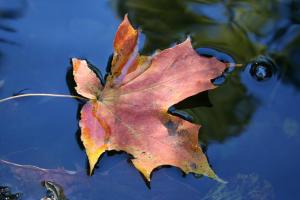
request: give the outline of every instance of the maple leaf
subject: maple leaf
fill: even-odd
[[[199,174],[220,180],[210,167],[204,154],[198,144],[198,131],[201,126],[189,122],[168,113],[168,108],[188,97],[216,87],[210,81],[221,75],[227,65],[214,58],[210,58],[199,56],[192,46],[189,38],[184,42],[173,47],[156,53],[152,56],[141,56],[138,52],[138,41],[139,31],[133,28],[126,15],[117,31],[114,43],[114,52],[111,71],[106,80],[104,87],[97,76],[88,66],[87,61],[74,58],[72,59],[74,79],[77,85],[76,92],[90,100],[82,107],[80,124],[81,130],[81,138],[87,153],[91,174],[101,154],[109,150],[124,151],[133,156],[131,160],[133,164],[149,182],[151,173],[156,168],[163,165],[176,166],[185,172]]]

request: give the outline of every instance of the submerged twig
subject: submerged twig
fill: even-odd
[[[27,97],[38,96],[56,97],[66,98],[70,98],[83,100],[87,100],[86,98],[78,96],[72,95],[58,94],[42,93],[30,93],[26,94],[22,94],[14,96],[12,96],[2,99],[0,99],[0,103],[4,103],[3,102],[19,98]]]

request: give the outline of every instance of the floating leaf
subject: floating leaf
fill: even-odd
[[[198,131],[200,126],[189,122],[168,113],[168,108],[177,103],[195,94],[215,88],[211,80],[221,75],[227,65],[214,58],[210,58],[199,56],[192,46],[189,38],[184,42],[173,47],[159,52],[152,56],[140,56],[137,50],[139,32],[132,27],[126,16],[118,29],[114,43],[114,52],[111,70],[103,87],[100,81],[84,60],[73,58],[74,77],[77,85],[76,89],[78,93],[90,100],[82,107],[80,124],[81,130],[81,139],[84,145],[89,161],[91,174],[101,154],[109,150],[124,151],[133,156],[132,161],[133,165],[150,181],[151,172],[156,168],[163,165],[175,166],[187,173],[201,174],[219,180],[217,176],[209,166],[207,159],[198,144]]]

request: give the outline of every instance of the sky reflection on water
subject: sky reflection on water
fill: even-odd
[[[70,65],[69,60],[73,56],[87,59],[104,73],[109,57],[112,52],[112,43],[116,29],[123,15],[127,12],[134,25],[142,28],[144,35],[144,53],[149,54],[156,49],[162,49],[184,40],[187,35],[191,36],[195,48],[203,47],[216,49],[230,55],[239,63],[245,64],[254,61],[261,55],[269,57],[276,65],[276,73],[266,81],[258,81],[252,77],[249,66],[236,70],[228,76],[224,85],[208,93],[212,107],[198,106],[183,110],[191,115],[195,122],[203,125],[200,134],[200,141],[207,149],[207,155],[212,166],[218,175],[229,182],[227,186],[220,185],[214,181],[204,177],[198,179],[190,175],[183,177],[177,168],[162,168],[154,173],[150,191],[146,186],[141,176],[126,160],[127,154],[119,154],[112,156],[104,156],[93,177],[88,177],[89,184],[85,184],[86,160],[85,154],[78,144],[76,134],[78,127],[78,101],[70,99],[44,98],[29,98],[16,100],[0,104],[0,158],[20,164],[27,164],[49,169],[62,168],[78,171],[82,174],[67,184],[69,199],[79,199],[89,194],[88,199],[119,199],[120,195],[124,199],[238,199],[242,197],[248,199],[300,199],[298,187],[300,162],[298,154],[300,146],[300,117],[299,108],[300,68],[298,62],[300,51],[299,1],[265,1],[258,4],[251,1],[207,1],[177,0],[156,1],[151,0],[103,1],[98,0],[69,2],[58,0],[46,2],[36,0],[8,1],[0,0],[0,99],[24,89],[28,92],[69,93],[66,77]],[[40,198],[44,191],[37,178],[20,181],[7,165],[0,165],[0,185],[8,184],[17,192],[24,192],[24,198],[34,195],[35,199]]]

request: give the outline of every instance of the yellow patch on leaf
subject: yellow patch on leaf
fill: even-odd
[[[80,125],[82,131],[81,139],[85,147],[89,161],[91,174],[100,155],[106,151],[114,150],[119,151],[124,151],[133,156],[132,163],[150,182],[151,172],[156,168],[163,165],[175,166],[187,173],[201,174],[220,181],[209,165],[207,159],[198,144],[198,131],[200,126],[184,120],[167,112],[169,107],[195,94],[215,88],[211,80],[221,75],[227,66],[215,58],[209,58],[198,55],[193,48],[189,39],[171,48],[160,51],[152,56],[140,56],[137,50],[138,36],[139,32],[132,27],[126,15],[118,29],[114,43],[114,56],[112,61],[111,72],[108,76],[104,86],[99,86],[92,72],[85,63],[80,65],[82,74],[78,74],[78,61],[73,62],[77,93],[91,99],[82,107]],[[98,91],[93,90],[98,87]]]

